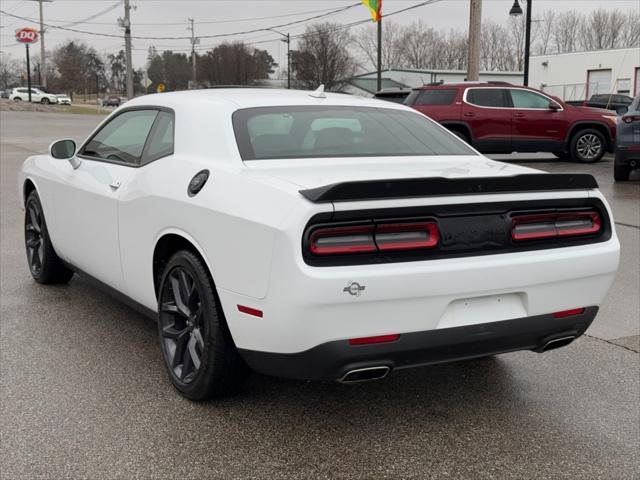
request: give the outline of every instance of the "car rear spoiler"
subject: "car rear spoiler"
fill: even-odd
[[[312,202],[319,203],[397,198],[426,197],[453,195],[473,195],[499,193],[514,193],[536,191],[571,190],[578,190],[599,188],[597,182],[593,176],[588,174],[524,174],[502,177],[456,178],[445,178],[441,177],[369,180],[338,183],[299,191],[299,193]]]

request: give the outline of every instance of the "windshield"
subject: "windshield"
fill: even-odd
[[[389,156],[477,155],[466,144],[420,114],[402,110],[368,107],[338,106],[283,106],[243,109],[234,113],[233,122],[237,143],[243,160],[310,158]]]

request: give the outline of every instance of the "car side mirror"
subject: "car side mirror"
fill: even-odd
[[[76,145],[74,141],[69,139],[65,139],[63,140],[59,140],[54,142],[50,145],[49,150],[51,157],[61,160],[65,160],[69,161],[73,168],[76,169],[80,166],[81,162],[75,155],[76,151]]]
[[[550,102],[548,107],[549,109],[550,110],[556,112],[554,111],[558,111],[561,109],[560,105],[554,102]]]

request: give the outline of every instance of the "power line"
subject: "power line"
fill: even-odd
[[[222,38],[267,31],[273,28],[281,28],[322,18],[345,11],[360,5],[360,3],[356,3],[348,6],[337,9],[300,20],[298,20],[270,27],[260,28],[237,32],[229,33],[224,33],[212,35],[201,35],[200,38]],[[114,34],[94,32],[59,26],[48,24],[43,25],[49,28],[53,28],[82,34],[105,37],[120,38],[122,35]],[[190,40],[190,36],[157,37],[153,36],[132,36],[131,39],[142,40]],[[25,17],[15,15],[0,9],[0,13],[5,15],[34,23],[37,23]]]
[[[195,25],[223,24],[234,23],[242,23],[251,21],[266,20],[291,17],[308,14],[326,12],[335,10],[332,8],[326,8],[324,9],[318,9],[286,14],[258,17],[247,17],[239,19],[216,20],[195,22]],[[185,22],[160,22],[156,23],[136,22],[136,27],[145,26],[183,26]],[[86,19],[72,23],[77,24],[81,23],[89,25],[112,25],[114,22],[91,22]],[[56,20],[50,19],[49,22],[58,23],[64,23],[69,21],[67,20]],[[35,20],[34,18],[26,17],[25,20]]]
[[[120,6],[123,2],[123,0],[119,0],[114,4],[107,8],[103,10],[84,19],[76,21],[62,25],[64,27],[69,27],[85,23],[89,23],[88,21],[99,17],[115,9]],[[50,22],[53,20],[49,20]],[[113,24],[112,22],[109,24]]]

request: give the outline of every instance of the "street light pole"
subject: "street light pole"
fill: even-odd
[[[45,32],[43,16],[43,2],[51,2],[54,0],[32,0],[34,1],[38,1],[39,5],[40,36],[40,57],[39,80],[39,84],[46,88],[47,84],[46,74],[45,55]]]
[[[530,47],[532,15],[532,0],[526,0],[527,5],[526,6],[525,31],[524,62],[523,82],[524,86],[528,86],[529,82]],[[518,16],[523,14],[522,8],[520,6],[518,0],[515,0],[509,14],[513,16]]]

